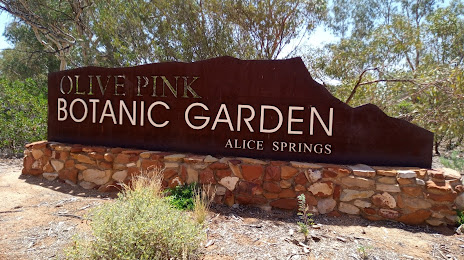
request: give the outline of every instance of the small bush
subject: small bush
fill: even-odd
[[[178,209],[185,210],[185,209],[189,210],[193,210],[194,208],[194,200],[196,185],[196,183],[192,183],[190,184],[180,185],[173,188],[166,189],[166,194],[170,201],[171,205]]]
[[[464,223],[464,211],[458,210],[456,210],[458,218],[458,225],[463,225]]]
[[[309,230],[310,226],[314,225],[314,222],[312,218],[311,219],[312,215],[309,211],[309,207],[306,204],[306,199],[304,194],[300,194],[297,198],[299,207],[298,208],[298,213],[297,213],[300,217],[300,221],[296,222],[300,228],[300,232],[304,235],[305,239],[306,243],[308,239]]]
[[[161,178],[156,175],[136,177],[131,186],[127,186],[123,193],[113,202],[107,203],[93,211],[91,226],[93,233],[93,240],[89,241],[77,239],[72,248],[68,249],[68,259],[189,259],[197,257],[200,244],[204,237],[203,229],[185,213],[174,208],[170,205],[167,199],[161,196]]]

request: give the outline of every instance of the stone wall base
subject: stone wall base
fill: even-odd
[[[307,204],[315,214],[339,215],[344,214],[359,215],[370,220],[393,220],[409,224],[454,225],[457,220],[456,209],[464,207],[464,189],[461,176],[458,172],[450,169],[433,170],[409,167],[405,168],[379,167],[363,165],[354,165],[350,166],[327,164],[317,164],[304,162],[259,160],[250,158],[237,158],[205,156],[120,148],[98,147],[42,141],[26,145],[23,174],[37,175],[52,180],[58,179],[73,185],[79,185],[86,189],[97,189],[101,191],[117,191],[122,183],[127,183],[135,175],[152,167],[163,168],[163,187],[171,187],[187,183],[211,184],[216,190],[214,201],[221,204],[246,204],[259,206],[267,209],[274,208],[297,210],[297,195],[305,194]]]

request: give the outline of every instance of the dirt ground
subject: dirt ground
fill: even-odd
[[[390,259],[464,259],[464,236],[454,235],[454,227],[443,227],[435,228],[424,226],[410,226],[393,222],[372,222],[356,217],[345,216],[337,217],[318,216],[314,217],[316,225],[311,230],[309,242],[305,244],[303,236],[298,230],[296,213],[277,211],[266,212],[259,209],[241,206],[233,208],[216,205],[212,207],[207,231],[208,237],[202,248],[202,259]],[[16,159],[0,159],[0,245],[0,259],[64,259],[63,249],[71,243],[72,236],[79,233],[89,232],[87,215],[91,209],[111,199],[116,195],[86,190],[56,181],[51,182],[38,177],[20,175],[22,160]]]

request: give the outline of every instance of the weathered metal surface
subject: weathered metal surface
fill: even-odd
[[[314,82],[300,58],[274,61],[257,61],[239,60],[228,56],[192,63],[159,63],[126,68],[106,68],[88,67],[58,72],[49,74],[49,104],[48,137],[50,141],[183,152],[217,155],[225,155],[286,160],[344,164],[362,163],[372,165],[431,167],[433,133],[405,121],[389,117],[373,104],[352,108],[334,97],[321,85]]]

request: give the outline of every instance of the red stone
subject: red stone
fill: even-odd
[[[106,152],[106,148],[102,147],[90,146],[84,146],[83,148],[82,146],[82,151],[88,153],[94,152],[98,153],[102,153]]]
[[[388,219],[397,219],[399,216],[399,212],[398,212],[394,210],[384,209],[380,209],[378,212],[380,216],[381,216]]]
[[[63,169],[58,172],[58,177],[63,180],[69,180],[73,182],[73,183],[77,183],[78,170],[76,169]]]
[[[227,164],[219,162],[215,162],[208,166],[209,168],[214,170],[221,169],[227,169],[230,167]]]
[[[233,175],[232,174],[231,170],[216,170],[216,176],[217,176],[219,180],[225,177],[229,176]]]
[[[130,158],[131,156],[127,154],[124,154],[120,153],[115,157],[114,162],[114,163],[119,164],[126,164],[130,162]]]
[[[334,185],[333,194],[333,199],[335,200],[339,200],[341,193],[341,186],[339,185]]]
[[[60,154],[59,155],[57,159],[65,160],[68,159],[68,158],[70,154],[71,153],[67,151],[64,151],[60,152],[56,152],[56,154]]]
[[[304,173],[302,172],[301,172],[296,176],[295,176],[294,180],[296,184],[299,184],[304,185],[309,182],[308,181]]]
[[[112,169],[112,165],[113,167],[112,163],[110,163],[102,161],[103,162],[99,162],[98,165],[100,169]]]
[[[452,202],[456,199],[457,195],[457,193],[439,194],[427,193],[426,197],[429,199],[440,202]]]
[[[116,148],[112,148],[110,149],[110,153],[117,154],[121,153],[123,150],[123,148],[118,148],[120,147]]]
[[[154,160],[142,160],[140,165],[143,170],[151,169],[156,168],[162,168],[164,166],[162,162]]]
[[[444,194],[454,193],[454,192],[450,184],[449,185],[449,181],[445,181],[442,183],[438,183],[430,180],[426,182],[427,191],[430,193],[439,194]]]
[[[279,198],[279,195],[275,193],[270,193],[264,192],[264,194],[263,194],[265,198],[270,199],[275,199]]]
[[[71,153],[78,153],[82,152],[83,147],[80,145],[73,145],[70,150]]]
[[[260,185],[251,182],[241,181],[240,181],[236,189],[236,192],[240,194],[246,194],[251,195],[253,192],[253,188],[254,188]]]
[[[31,168],[32,170],[32,165],[35,161],[33,157],[32,156],[31,154],[30,156],[28,156],[24,157],[23,162],[23,166],[26,171],[26,174]]]
[[[136,167],[130,167],[128,168],[127,169],[127,175],[132,177],[133,176],[139,175],[140,173],[140,169]]]
[[[204,171],[199,172],[199,180],[200,184],[215,184],[216,182],[213,171],[209,169],[202,170]]]
[[[177,170],[169,168],[170,169],[165,169],[163,172],[163,180],[170,180],[170,179],[178,174],[177,171]]]
[[[271,182],[264,182],[263,186],[264,190],[268,191],[272,193],[279,193],[281,190],[280,184],[279,186],[278,184]]]
[[[238,164],[242,163],[242,161],[237,159],[233,159],[228,161],[230,162],[230,163],[234,165],[238,165]]]
[[[67,160],[64,165],[64,168],[74,168],[75,163],[74,160]]]
[[[377,211],[373,208],[365,208],[361,209],[364,213],[369,215],[373,215],[377,214]]]
[[[296,194],[294,190],[292,189],[283,189],[279,194],[279,198],[295,198],[296,196]]]
[[[183,182],[186,182],[188,175],[186,166],[182,165],[181,168],[180,177]]]
[[[422,188],[418,187],[409,187],[403,186],[402,188],[401,186],[401,191],[405,194],[414,197],[418,197],[423,195]]]
[[[184,158],[183,157],[183,161],[186,163],[199,163],[203,162],[203,161],[205,157],[206,156],[189,156]]]
[[[255,195],[262,195],[263,193],[263,188],[260,186],[254,186],[252,189],[252,194]]]
[[[252,199],[252,204],[259,205],[267,204],[267,199],[261,196],[254,196]]]
[[[103,185],[101,185],[98,189],[98,191],[101,192],[118,192],[122,190],[123,189],[121,185],[114,181],[111,182]]]
[[[235,197],[235,201],[239,204],[243,205],[247,205],[252,204],[252,196],[243,194],[239,194],[241,195],[236,195]]]
[[[455,187],[455,191],[460,192],[464,192],[464,186],[462,185],[458,185]]]
[[[273,166],[278,166],[287,165],[288,163],[289,162],[281,161],[272,161],[269,163]]]
[[[318,202],[316,198],[309,192],[306,192],[304,193],[306,202],[307,205],[316,206]]]
[[[279,200],[272,201],[270,204],[270,206],[277,208],[290,210],[294,210],[297,209],[298,205],[298,203],[296,199],[277,199]]]
[[[234,195],[231,191],[227,190],[226,191],[224,198],[224,203],[229,206],[231,206],[235,203],[235,199]]]
[[[431,169],[433,170],[427,170],[427,173],[429,177],[440,180],[445,180],[445,175],[443,171],[439,170],[435,170]]]
[[[148,151],[146,150],[139,150],[132,149],[128,150],[122,150],[121,153],[126,154],[133,155],[137,156],[144,152]]]
[[[322,173],[322,178],[333,178],[337,177],[337,173],[329,170],[323,170]]]
[[[25,145],[25,148],[30,148],[32,147],[34,149],[38,149],[45,148],[47,146],[48,142],[46,141],[39,141],[31,143]]]
[[[46,148],[44,150],[43,148],[44,155],[48,157],[51,157],[52,153],[52,151],[50,149]]]
[[[43,167],[43,171],[49,173],[53,172],[55,171],[51,164],[49,163],[48,163]]]
[[[339,166],[336,166],[332,165],[328,167],[327,166],[327,170],[336,173],[338,177],[345,177],[351,174],[351,170],[350,169]]]
[[[415,179],[413,178],[397,178],[398,183],[401,185],[408,185],[413,184],[415,183]]]
[[[263,167],[260,165],[243,165],[241,166],[242,170],[242,175],[244,179],[248,181],[252,181],[260,179],[263,174]]]
[[[280,181],[280,167],[276,166],[267,166],[265,169],[265,173],[264,180],[269,181]]]
[[[432,213],[428,210],[420,210],[407,214],[405,214],[401,216],[397,219],[397,221],[412,225],[416,225],[424,223],[426,219],[428,219]]]
[[[93,152],[89,153],[89,155],[90,157],[95,159],[98,160],[102,160],[104,159],[104,155],[103,154],[95,153],[97,152]]]

